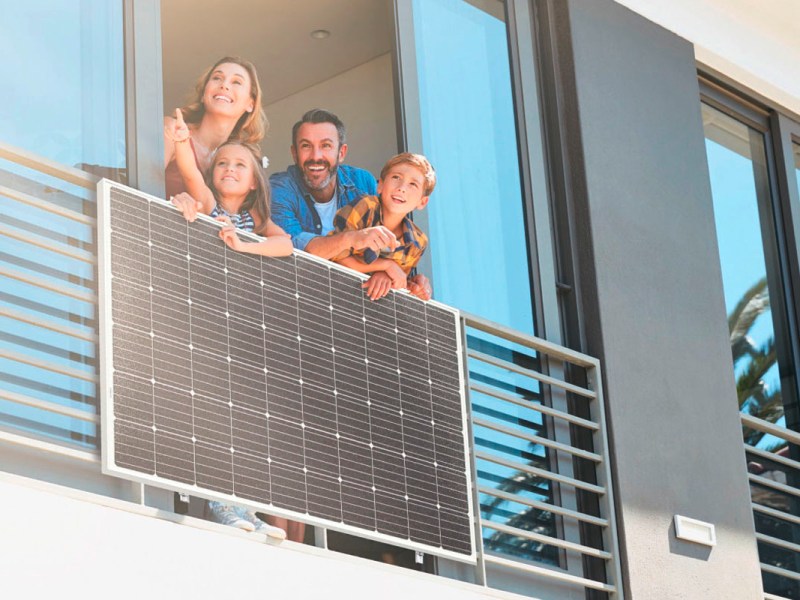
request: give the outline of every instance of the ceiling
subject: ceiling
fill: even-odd
[[[393,33],[390,0],[233,0],[163,0],[161,4],[163,52],[164,92],[164,111],[167,115],[177,106],[183,105],[203,71],[224,56],[240,56],[256,64],[266,106],[390,51],[393,45]],[[309,33],[318,29],[330,30],[330,37],[321,40],[312,38]]]

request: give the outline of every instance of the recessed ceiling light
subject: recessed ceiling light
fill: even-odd
[[[310,36],[315,39],[325,39],[329,37],[330,35],[330,31],[323,29],[318,29],[318,30],[311,31]]]

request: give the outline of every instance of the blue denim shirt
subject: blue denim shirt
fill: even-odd
[[[303,180],[302,173],[297,166],[293,165],[283,172],[274,174],[270,177],[271,194],[271,219],[291,236],[294,247],[303,251],[311,239],[321,234],[322,226],[317,212],[313,207],[314,201]],[[337,210],[365,195],[376,195],[376,179],[366,170],[346,165],[340,165],[337,172]]]

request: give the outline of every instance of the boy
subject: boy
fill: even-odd
[[[377,248],[369,247],[362,250],[347,249],[331,260],[363,273],[384,272],[387,277],[373,277],[366,284],[369,297],[373,300],[383,297],[392,289],[406,288],[414,295],[424,300],[430,299],[432,293],[421,275],[409,277],[409,273],[417,264],[428,244],[427,236],[408,218],[414,209],[423,209],[427,204],[436,182],[435,172],[428,160],[420,154],[402,153],[390,159],[383,167],[377,189],[379,196],[366,196],[354,203],[341,208],[334,217],[334,229],[336,233],[363,229],[381,225],[389,229],[397,239],[396,248]]]

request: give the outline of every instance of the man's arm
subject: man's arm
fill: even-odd
[[[430,300],[432,296],[433,292],[430,282],[426,276],[421,274],[416,274],[408,278],[408,289],[410,293],[424,301]]]
[[[326,259],[335,259],[344,253],[348,253],[352,249],[357,251],[370,248],[379,254],[382,248],[388,247],[394,249],[398,243],[396,238],[389,229],[383,226],[378,226],[359,230],[344,231],[326,236],[317,236],[307,242],[305,250],[310,253]]]
[[[357,258],[352,256],[347,257],[336,260],[337,263],[362,273],[373,273],[381,271],[386,273],[391,279],[393,289],[404,289],[407,285],[407,278],[405,273],[396,262],[388,259],[379,258],[373,262],[368,264]]]

